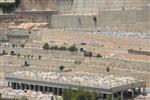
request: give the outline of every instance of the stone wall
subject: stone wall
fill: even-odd
[[[145,8],[141,10],[130,10],[120,11],[116,10],[110,11],[102,11],[98,14],[100,15],[80,15],[72,14],[54,15],[52,17],[52,28],[64,29],[77,30],[95,30],[95,29],[99,30],[100,28],[109,30],[124,31],[135,31],[137,32],[142,31],[142,32],[144,31],[148,32],[149,30],[149,25],[148,23],[150,22],[149,15],[149,8]],[[94,19],[95,16],[95,21]]]

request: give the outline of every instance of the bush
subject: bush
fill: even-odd
[[[24,66],[30,66],[30,63],[29,65],[27,61],[25,61],[24,64]]]
[[[1,8],[4,13],[9,13],[13,11],[19,6],[20,2],[20,0],[15,0],[15,3],[0,3],[0,10]]]
[[[33,57],[33,55],[31,55],[31,60]]]
[[[28,58],[30,58],[30,55],[27,55]]]
[[[67,50],[67,48],[63,46],[59,48],[61,49],[59,50],[65,50],[63,51]]]
[[[24,48],[26,46],[24,44],[20,44],[21,48]]]
[[[61,65],[59,68],[59,70],[63,71],[65,67],[66,66]]]
[[[87,57],[92,57],[93,56],[92,52],[84,52],[84,56]]]
[[[20,53],[16,55],[18,56],[16,57],[20,57]]]
[[[101,54],[97,54],[96,57],[101,58],[103,56]]]
[[[82,48],[80,48],[80,52],[83,52],[85,50]]]
[[[12,44],[12,46],[14,49],[16,45],[14,44]]]
[[[45,43],[43,46],[44,51],[45,50],[48,50],[50,48],[48,43]]]
[[[71,46],[70,48],[69,46],[69,51],[74,52],[78,51],[77,47],[75,46]]]
[[[43,57],[39,55],[38,58],[39,60]]]

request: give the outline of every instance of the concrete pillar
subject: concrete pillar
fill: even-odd
[[[33,90],[36,91],[36,85],[33,85]]]
[[[27,89],[27,84],[24,84],[25,88],[26,91]]]
[[[133,88],[131,92],[132,100],[134,100],[134,92]]]
[[[21,83],[19,83],[19,86],[22,91]]]
[[[115,100],[114,95],[113,93],[112,96],[112,100]]]
[[[141,87],[139,87],[138,90],[138,94],[141,94]]]
[[[104,99],[104,94],[102,92],[101,96],[102,100]]]
[[[13,88],[13,82],[10,83],[11,86],[9,87]]]
[[[19,89],[19,83],[16,83],[16,89]]]
[[[145,85],[144,87],[143,85],[143,95],[146,95]]]
[[[38,86],[38,91],[40,91],[40,86]]]
[[[11,85],[9,81],[8,83],[8,87],[11,87]]]
[[[123,91],[121,91],[121,100],[124,100],[123,93]]]
[[[43,91],[45,94],[46,90],[45,92],[45,86],[41,86],[43,87]]]
[[[31,84],[27,84],[29,85],[29,90],[32,90]]]

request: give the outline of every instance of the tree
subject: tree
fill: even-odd
[[[26,46],[24,44],[20,44],[21,48],[24,48]]]
[[[5,55],[6,53],[5,49],[4,51],[3,49],[2,54]]]
[[[83,89],[80,89],[76,91],[73,91],[70,87],[69,89],[65,89],[63,93],[63,99],[66,100],[98,100],[98,94],[95,92],[84,91]]]
[[[59,48],[61,49],[59,50],[64,50],[64,51],[68,49],[64,46],[63,46]]]
[[[30,55],[28,53],[27,57],[30,58]]]
[[[103,56],[101,54],[97,54],[96,57],[101,58]]]
[[[40,54],[38,57],[39,61],[42,57]]]
[[[107,65],[106,71],[109,72],[110,72],[110,70],[108,66]]]
[[[20,53],[19,54],[18,52],[17,57],[20,57]]]
[[[45,43],[43,46],[44,51],[45,50],[48,50],[50,48],[48,43]]]
[[[30,66],[30,63],[29,65],[27,61],[25,61],[24,64],[24,66]]]
[[[93,18],[93,19],[95,27],[97,26],[97,19],[95,15]]]
[[[31,55],[31,59],[33,59],[33,55]]]
[[[92,57],[93,55],[91,51],[89,52],[85,51],[87,52],[84,52],[84,56],[87,57]]]
[[[12,47],[15,48],[15,44],[12,44]]]
[[[59,68],[59,70],[63,71],[65,67],[66,66],[61,65]]]
[[[77,47],[74,45],[69,47],[69,51],[74,52],[78,51]]]

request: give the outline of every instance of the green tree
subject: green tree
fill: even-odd
[[[84,56],[87,57],[92,57],[93,55],[91,51],[89,52],[84,52]]]
[[[63,46],[59,48],[61,49],[59,50],[64,50],[64,51],[68,49],[64,46]]]
[[[33,59],[33,55],[31,55],[31,59]]]
[[[40,54],[38,57],[39,61],[42,57]]]
[[[45,50],[48,50],[50,48],[48,43],[45,43],[43,46],[44,51]]]
[[[97,58],[101,58],[103,56],[101,54],[97,54],[96,56]]]
[[[16,45],[14,44],[12,44],[12,46],[14,49]]]
[[[59,68],[60,71],[63,71],[65,67],[66,66],[61,65]]]
[[[26,46],[24,44],[20,44],[21,48],[24,48]]]
[[[30,58],[30,55],[28,53],[27,57]]]
[[[30,65],[26,60],[24,63],[24,66],[30,66]]]
[[[21,54],[19,53],[18,52],[17,57],[20,57]]]
[[[78,48],[74,45],[69,47],[69,51],[74,52],[78,51]]]
[[[110,72],[110,69],[107,65],[106,70],[108,72]]]

